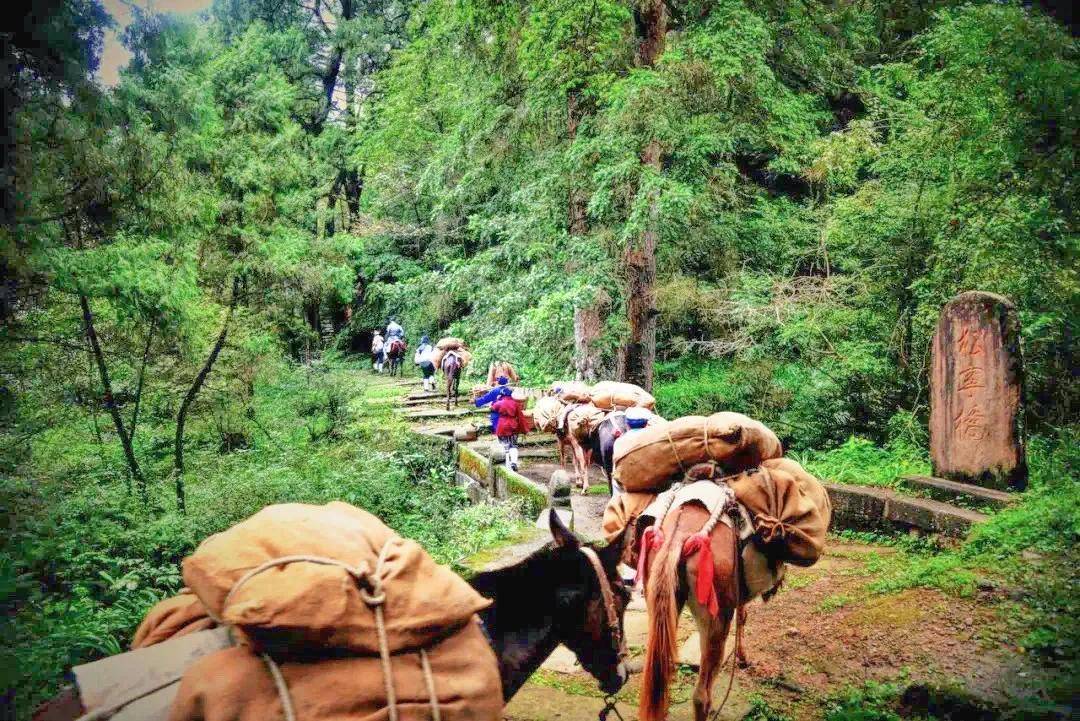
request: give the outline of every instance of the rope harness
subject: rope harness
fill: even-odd
[[[248,571],[233,585],[222,604],[223,609],[240,588],[254,577],[272,568],[299,562],[339,567],[343,569],[352,577],[358,588],[361,600],[373,611],[387,705],[389,721],[398,721],[396,693],[393,681],[391,659],[383,609],[386,598],[380,579],[390,546],[389,542],[382,546],[373,571],[364,562],[355,567],[336,559],[311,555],[292,555],[269,560]],[[281,702],[285,721],[298,721],[287,684],[279,666],[267,652],[259,652],[272,677]],[[441,721],[441,715],[431,666],[425,649],[420,649],[419,653],[425,686],[428,692],[433,721]],[[212,619],[221,625],[225,624],[208,611]]]
[[[605,619],[610,632],[618,648],[618,657],[620,661],[624,660],[628,654],[626,643],[623,636],[618,612],[615,606],[614,595],[609,580],[597,553],[592,548],[582,545],[579,549],[589,562],[597,577],[601,592],[602,600],[605,611]]]

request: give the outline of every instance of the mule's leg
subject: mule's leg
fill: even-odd
[[[580,441],[575,439],[575,453],[577,460],[578,475],[582,493],[587,493],[589,480],[588,477],[588,468],[586,462],[586,452]]]
[[[698,629],[700,645],[700,663],[698,679],[693,694],[694,721],[706,721],[712,708],[712,689],[724,658],[724,648],[733,613],[730,609],[721,609],[719,617],[713,616],[697,602],[696,595],[691,591],[689,604]]]
[[[735,657],[736,662],[740,668],[747,668],[751,665],[747,657],[744,646],[744,639],[745,635],[744,630],[748,615],[748,609],[746,603],[738,608],[737,615],[737,627]]]
[[[582,453],[583,483],[583,493],[587,493],[589,486],[589,480],[590,469],[592,462],[592,451],[591,446],[582,443]]]

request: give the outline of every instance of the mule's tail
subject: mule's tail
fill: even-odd
[[[681,549],[686,534],[673,532],[671,537],[665,540],[650,563],[646,587],[646,599],[649,623],[649,631],[643,670],[643,681],[639,704],[639,721],[664,721],[670,702],[670,682],[675,669],[678,626],[678,609],[676,597]]]

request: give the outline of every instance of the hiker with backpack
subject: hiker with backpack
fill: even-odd
[[[414,362],[419,368],[423,375],[422,384],[425,391],[432,392],[435,390],[435,368],[433,360],[434,348],[431,343],[429,336],[423,335],[414,355]]]

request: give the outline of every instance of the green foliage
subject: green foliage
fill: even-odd
[[[851,687],[832,697],[825,704],[826,709],[825,716],[826,721],[900,721],[901,716],[894,710],[903,688],[897,684],[870,681],[861,687]]]
[[[763,698],[759,695],[753,695],[750,699],[750,710],[742,717],[742,721],[791,721],[790,717],[776,710]]]
[[[895,441],[883,448],[868,440],[852,437],[844,444],[830,451],[795,456],[811,473],[820,478],[836,482],[860,485],[887,486],[897,486],[901,475],[930,475],[930,462],[921,447],[910,445],[901,441]]]

